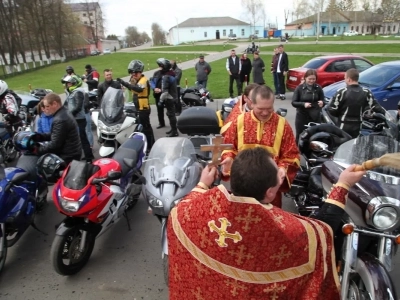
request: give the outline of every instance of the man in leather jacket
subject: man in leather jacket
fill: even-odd
[[[112,75],[112,71],[109,69],[105,69],[104,72],[105,81],[98,86],[98,94],[97,99],[98,97],[98,102],[99,108],[101,105],[101,101],[107,89],[110,87],[117,89],[121,89],[121,84],[117,81],[113,80]]]
[[[84,82],[87,83],[88,87],[88,90],[91,91],[94,89],[97,89],[99,81],[99,74],[96,69],[92,68],[93,67],[89,64],[88,63],[85,67],[86,74],[85,77]]]
[[[359,85],[358,81],[359,77],[359,71],[353,68],[346,71],[345,77],[346,87],[338,90],[332,98],[328,108],[329,113],[333,116],[338,118],[338,126],[354,138],[358,136],[360,132],[362,121],[362,115],[364,111],[371,108],[376,112],[385,114],[385,110],[378,104],[370,90]]]

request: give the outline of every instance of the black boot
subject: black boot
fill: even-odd
[[[166,132],[167,135],[171,133],[173,131],[172,127],[170,130]]]
[[[171,132],[166,136],[169,137],[175,137],[179,136],[178,131],[176,130],[171,130]]]

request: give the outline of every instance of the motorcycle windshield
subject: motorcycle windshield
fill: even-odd
[[[105,93],[102,99],[101,104],[101,114],[105,121],[110,122],[108,123],[113,123],[119,120],[123,114],[124,104],[124,95],[122,90],[109,87]]]
[[[152,148],[148,157],[145,162],[144,167],[144,172],[146,175],[150,168],[154,168],[157,174],[162,177],[162,170],[166,167],[175,167],[181,169],[185,169],[196,161],[196,153],[194,147],[192,143],[189,139],[182,137],[177,137],[173,138],[164,138],[158,139]]]
[[[379,158],[383,155],[389,153],[395,153],[399,152],[399,142],[387,136],[371,135],[366,136],[362,136],[342,144],[337,150],[334,156],[334,161],[350,165],[353,164],[361,164],[366,161],[375,158]],[[371,171],[378,173],[399,177],[400,175],[400,170],[386,166],[375,168]]]

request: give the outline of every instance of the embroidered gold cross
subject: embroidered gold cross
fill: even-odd
[[[183,218],[182,223],[184,224],[187,222],[185,221],[190,221],[190,215],[189,213],[191,209],[191,205],[187,205],[189,206],[185,206],[183,214]]]
[[[272,291],[272,295],[270,296],[270,300],[275,300],[279,299],[279,296],[276,294],[283,292],[286,288],[287,287],[283,285],[279,285],[275,283],[274,283],[272,287],[264,289],[263,291],[266,293],[270,294]]]
[[[220,162],[220,158],[222,151],[226,150],[230,150],[233,148],[233,144],[223,144],[222,145],[223,139],[221,135],[216,135],[212,140],[212,144],[210,145],[201,145],[200,150],[203,151],[211,151],[212,153],[212,159],[210,163],[209,164],[214,166],[218,166]]]
[[[261,221],[261,218],[257,216],[253,218],[252,215],[253,210],[254,212],[254,208],[250,206],[246,209],[247,213],[247,215],[245,216],[240,215],[236,217],[235,218],[236,221],[241,222],[245,222],[244,226],[242,227],[245,232],[248,232],[250,228],[249,227],[252,222],[257,223]]]
[[[272,212],[271,212],[273,216],[274,221],[283,229],[287,228],[286,227],[286,226],[283,222],[284,217],[282,215],[276,214]]]
[[[212,246],[212,242],[208,239],[208,231],[206,227],[201,228],[203,229],[197,229],[197,232],[200,239],[200,244],[201,248],[205,248],[207,245]]]
[[[235,256],[237,257],[236,262],[239,266],[240,265],[243,263],[243,259],[250,259],[254,257],[252,254],[248,253],[249,254],[244,254],[244,251],[247,249],[245,245],[241,245],[238,247],[239,251],[230,250],[228,253],[233,256]]]
[[[280,252],[275,254],[269,257],[272,259],[276,259],[278,260],[276,264],[279,267],[282,263],[283,259],[290,257],[292,255],[291,251],[285,253],[285,251],[287,247],[286,245],[282,245],[279,249],[280,249]]]
[[[197,274],[199,278],[203,278],[203,272],[205,276],[210,274],[209,270],[205,267],[204,268],[203,264],[197,261],[195,261],[195,266],[197,270]]]
[[[201,290],[200,287],[197,287],[196,290],[196,292],[192,290],[192,294],[194,295],[196,300],[204,300],[204,299],[201,294]]]
[[[225,279],[225,284],[232,287],[231,294],[234,296],[238,295],[238,290],[242,290],[243,291],[247,289],[247,287],[239,284],[237,281],[238,280],[232,281],[228,279],[226,281]]]
[[[210,215],[214,215],[215,212],[221,212],[221,207],[219,203],[219,197],[217,196],[211,196],[211,203],[212,205],[210,209]]]
[[[211,232],[216,232],[219,234],[219,238],[215,240],[220,247],[226,247],[229,245],[225,243],[225,239],[231,239],[236,243],[242,240],[242,237],[239,232],[236,231],[234,234],[230,233],[227,232],[227,227],[232,225],[231,224],[226,218],[219,218],[220,224],[221,222],[221,226],[219,229],[216,225],[214,220],[208,222],[208,226],[209,226]]]

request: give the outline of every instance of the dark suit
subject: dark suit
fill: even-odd
[[[286,72],[288,72],[289,68],[289,65],[288,56],[285,51],[278,57],[278,62],[279,66],[277,68],[277,73],[279,84],[279,94],[281,95],[285,95],[285,77],[283,73]],[[278,71],[279,69],[279,73]]]

